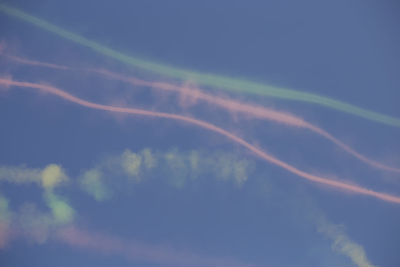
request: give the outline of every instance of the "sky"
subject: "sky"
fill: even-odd
[[[223,266],[382,266],[400,266],[400,227],[400,110],[398,104],[400,97],[400,32],[397,1],[354,0],[350,1],[226,1],[141,0],[31,1],[0,1],[0,240],[0,262],[1,266]]]

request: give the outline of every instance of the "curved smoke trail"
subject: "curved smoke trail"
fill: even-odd
[[[139,109],[133,108],[110,106],[87,101],[77,97],[57,88],[47,85],[25,82],[20,82],[5,78],[0,78],[0,84],[7,86],[25,87],[37,89],[47,92],[82,106],[94,109],[120,113],[140,115],[144,116],[171,119],[188,123],[222,135],[252,152],[262,159],[266,161],[282,168],[300,177],[315,183],[325,185],[332,188],[344,190],[350,192],[369,196],[389,202],[400,204],[400,197],[384,193],[374,191],[360,186],[347,183],[322,177],[305,172],[298,169],[293,166],[270,155],[241,138],[236,136],[229,132],[210,123],[181,115]]]
[[[206,86],[210,86],[232,91],[279,98],[316,104],[334,109],[388,125],[400,127],[400,119],[390,116],[358,107],[354,105],[330,98],[310,93],[272,86],[267,85],[240,79],[236,79],[212,74],[208,74],[186,70],[144,60],[135,57],[129,56],[69,31],[41,19],[28,14],[16,8],[11,7],[5,4],[0,4],[0,11],[34,25],[40,28],[53,33],[61,37],[91,49],[106,56],[128,65],[174,78],[194,80],[197,83]]]
[[[373,167],[392,172],[400,173],[400,169],[393,167],[387,166],[379,162],[370,159],[356,151],[324,130],[308,122],[301,118],[285,112],[278,111],[264,107],[252,105],[229,99],[219,97],[205,93],[199,90],[192,90],[184,87],[162,82],[155,82],[145,81],[137,78],[125,76],[102,69],[89,69],[89,71],[101,74],[107,77],[132,84],[138,86],[145,86],[163,90],[172,91],[187,95],[224,108],[231,111],[246,113],[256,117],[273,121],[296,127],[305,128],[329,140],[341,148],[361,161]]]
[[[10,55],[4,55],[8,58],[16,62],[27,65],[46,67],[54,69],[67,70],[81,70],[91,72],[102,75],[107,78],[125,82],[135,86],[143,86],[168,91],[173,91],[185,96],[189,96],[196,100],[200,99],[208,103],[224,108],[229,111],[240,112],[251,115],[258,118],[269,120],[291,126],[305,128],[327,139],[344,150],[346,152],[363,162],[375,168],[393,172],[400,173],[400,169],[386,165],[371,159],[363,155],[333,136],[328,132],[306,121],[302,118],[281,111],[277,111],[269,108],[243,103],[238,101],[209,94],[199,90],[195,90],[165,82],[151,82],[136,78],[137,77],[126,76],[103,69],[79,69],[56,64],[32,60]]]

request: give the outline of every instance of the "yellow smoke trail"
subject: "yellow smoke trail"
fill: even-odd
[[[5,181],[11,183],[20,184],[24,184],[35,183],[42,186],[45,190],[50,190],[64,182],[68,181],[68,177],[60,166],[56,164],[48,164],[43,170],[35,168],[28,168],[24,166],[15,167],[5,166],[0,166],[0,182]]]

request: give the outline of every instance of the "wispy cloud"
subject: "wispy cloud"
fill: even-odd
[[[41,179],[42,170],[41,169],[33,168],[28,168],[24,166],[20,166],[16,167],[12,166],[1,166],[0,169],[0,180],[1,182],[5,182],[19,184],[26,184],[35,183],[39,185],[41,184],[42,177]]]
[[[332,246],[333,250],[348,257],[356,266],[361,267],[377,267],[374,265],[368,260],[367,256],[363,247],[352,240],[350,238],[345,232],[343,226],[336,225],[328,221],[323,217],[320,217],[317,221],[317,226],[318,232],[322,233],[325,236],[333,241]]]
[[[50,190],[61,183],[68,180],[68,177],[60,166],[55,164],[50,164],[42,171],[41,176],[42,185],[45,189]]]
[[[8,202],[4,197],[0,196],[0,243],[3,247],[8,244],[13,240],[18,238],[22,238],[35,243],[41,244],[46,242],[53,231],[56,229],[72,222],[74,211],[67,203],[65,199],[62,199],[52,193],[47,192],[48,195],[45,196],[46,203],[51,209],[45,212],[40,211],[35,203],[29,202],[23,203],[17,211],[11,211],[8,206]]]
[[[73,221],[75,212],[73,208],[68,204],[67,200],[60,197],[51,192],[47,192],[46,191],[45,196],[46,203],[51,210],[54,220],[55,223],[60,224],[64,224],[69,223]]]
[[[0,166],[0,182],[5,182],[17,184],[31,184],[33,183],[42,186],[45,190],[50,190],[64,182],[68,181],[68,177],[63,170],[62,167],[56,164],[48,164],[45,168],[41,169],[35,168],[29,168],[25,166]]]
[[[204,257],[187,251],[177,250],[161,246],[149,245],[134,241],[126,241],[119,238],[77,228],[75,223],[76,213],[66,198],[56,195],[52,189],[64,172],[52,165],[48,165],[45,169],[40,171],[40,179],[39,183],[48,182],[44,188],[44,199],[49,209],[46,213],[39,211],[34,203],[25,203],[18,212],[11,212],[8,207],[8,200],[0,196],[0,248],[5,246],[12,238],[17,237],[27,238],[36,243],[44,243],[50,239],[54,239],[75,247],[121,256],[134,261],[145,261],[160,264],[176,266],[252,266],[232,259]],[[132,174],[124,169],[128,159],[136,159],[127,163],[135,166],[135,175],[139,175],[140,179],[134,182],[144,182],[149,179],[147,171],[157,169],[165,171],[172,180],[185,181],[177,185],[171,182],[175,187],[182,188],[188,179],[196,179],[207,174],[218,179],[226,180],[230,179],[240,186],[245,183],[252,170],[250,161],[236,157],[232,154],[221,152],[190,151],[186,152],[174,149],[165,152],[155,151],[147,148],[137,152],[126,150],[120,154],[111,156],[99,162],[93,167],[82,173],[78,178],[78,185],[91,195],[97,200],[105,200],[104,195],[110,190],[107,184],[120,182],[115,179],[114,174],[124,173],[126,181],[133,181],[128,176]],[[347,257],[358,267],[375,267],[368,259],[363,247],[352,240],[345,232],[344,228],[330,222],[319,212],[311,212],[316,208],[311,206],[304,212],[311,214],[310,218],[317,228],[318,232],[331,240],[333,250]],[[111,174],[112,179],[105,179],[104,173]],[[140,157],[140,165],[136,162]]]
[[[46,212],[40,211],[34,203],[24,203],[17,212],[10,211],[7,199],[0,195],[0,249],[2,249],[14,239],[23,239],[38,244],[42,244],[52,241],[57,241],[79,249],[85,249],[121,257],[134,262],[145,262],[164,265],[162,266],[231,266],[235,267],[256,266],[256,265],[245,263],[230,257],[219,257],[203,255],[192,252],[186,249],[175,249],[169,245],[160,245],[148,244],[138,241],[127,241],[115,236],[107,235],[77,227],[77,225],[73,220],[74,210],[68,205],[66,200],[50,191],[45,191],[45,200],[51,211]]]
[[[155,151],[148,148],[136,152],[126,149],[120,154],[111,155],[100,161],[90,168],[86,170],[78,177],[78,181],[80,188],[99,201],[103,201],[118,193],[113,191],[115,187],[122,188],[130,187],[129,183],[141,183],[154,178],[162,176],[161,182],[166,182],[176,188],[182,188],[189,181],[195,180],[200,177],[215,177],[220,180],[233,182],[237,186],[242,186],[254,170],[254,164],[236,153],[229,153],[221,151],[209,152],[200,150],[182,151],[175,148],[165,151]],[[125,186],[116,186],[121,183]]]
[[[90,195],[94,197],[96,201],[102,201],[107,199],[111,197],[111,193],[109,189],[104,185],[103,179],[104,179],[102,170],[98,167],[96,168],[90,169],[84,172],[82,176],[79,179],[79,183],[80,187]]]

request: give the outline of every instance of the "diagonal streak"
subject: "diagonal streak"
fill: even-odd
[[[241,138],[229,132],[210,123],[182,115],[159,112],[133,108],[112,106],[95,103],[79,98],[52,86],[34,83],[16,81],[5,78],[0,78],[0,84],[7,86],[13,86],[38,89],[48,93],[52,94],[79,105],[94,109],[120,113],[130,114],[170,119],[189,123],[224,136],[234,142],[246,148],[265,161],[266,161],[282,168],[302,178],[318,184],[326,185],[332,188],[343,190],[350,192],[369,196],[389,202],[400,204],[400,197],[384,193],[374,191],[360,186],[315,175],[302,171],[291,165],[272,156]]]
[[[177,68],[162,64],[153,62],[130,56],[96,42],[77,34],[62,28],[44,20],[26,13],[19,9],[0,3],[0,11],[31,24],[65,39],[86,47],[96,52],[125,64],[148,71],[174,78],[188,80],[192,80],[199,84],[206,86],[218,87],[218,88],[231,91],[272,97],[315,104],[347,113],[373,121],[396,127],[400,127],[400,119],[398,118],[376,112],[366,109],[341,101],[327,97],[305,92],[258,83],[247,80],[228,77],[211,74],[203,73]]]

